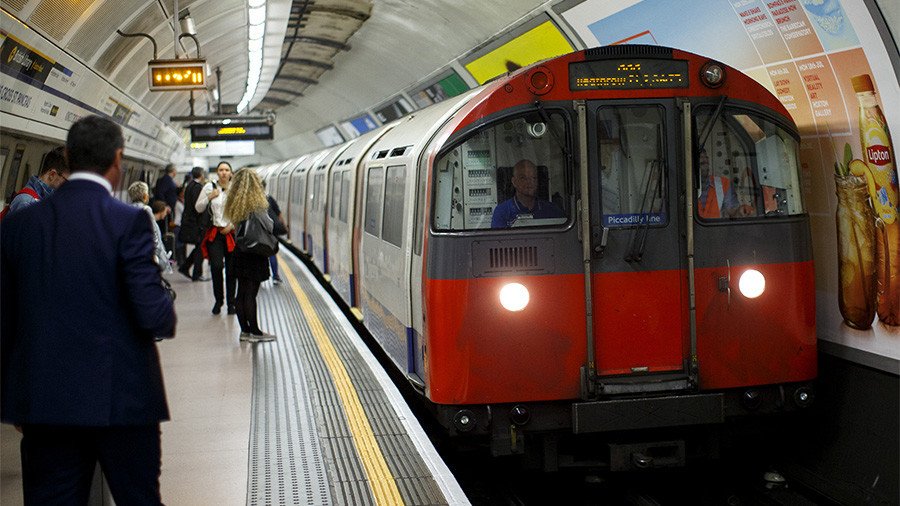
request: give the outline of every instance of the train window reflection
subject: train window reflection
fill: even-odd
[[[435,187],[433,221],[436,230],[472,230],[496,228],[558,226],[568,222],[572,197],[571,180],[566,154],[567,123],[563,115],[558,113],[535,114],[531,113],[484,127],[438,159],[435,166]]]
[[[369,169],[367,180],[364,226],[366,232],[376,237],[380,236],[380,231],[381,220],[380,211],[382,210],[384,171],[383,167],[375,167]]]
[[[604,226],[610,228],[635,226],[644,224],[652,226],[665,225],[667,221],[666,208],[666,167],[664,127],[664,109],[658,106],[622,106],[604,107],[598,110],[598,141],[600,156],[600,184]]]
[[[800,192],[798,153],[798,143],[789,133],[768,119],[747,110],[730,107],[725,107],[719,116],[715,116],[715,107],[707,106],[696,109],[695,147],[696,207],[700,218],[712,220],[786,216],[804,213]]]

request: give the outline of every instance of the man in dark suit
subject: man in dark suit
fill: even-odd
[[[5,219],[0,230],[0,405],[0,420],[21,427],[24,504],[87,504],[94,468],[98,461],[117,504],[160,504],[159,479],[161,465],[160,422],[169,418],[155,337],[174,336],[176,320],[173,304],[152,258],[154,247],[151,221],[145,211],[115,200],[111,193],[122,176],[123,135],[118,125],[98,116],[88,116],[73,124],[67,138],[66,155],[72,174],[67,182],[47,198]]]
[[[200,280],[202,273],[203,257],[199,247],[202,238],[205,234],[206,230],[211,224],[209,212],[199,213],[194,208],[203,186],[204,169],[200,167],[194,167],[191,172],[192,178],[185,189],[184,204],[179,235],[179,240],[186,244],[190,244],[195,246],[184,263],[179,269],[180,273],[196,281]]]
[[[153,196],[153,200],[160,200],[166,203],[169,208],[174,211],[178,196],[178,191],[177,184],[174,179],[177,172],[176,166],[172,164],[168,164],[165,169],[164,174],[160,176],[155,185]]]

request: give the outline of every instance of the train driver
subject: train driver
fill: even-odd
[[[705,149],[701,149],[698,155],[698,163],[700,178],[699,186],[700,190],[697,203],[699,215],[703,218],[713,219],[725,217],[732,218],[751,215],[753,210],[748,207],[740,204],[734,186],[729,178],[716,175],[711,169],[709,157]]]
[[[509,228],[520,218],[544,219],[549,218],[561,218],[565,217],[564,213],[552,202],[538,198],[536,194],[538,187],[538,168],[531,160],[523,159],[516,163],[513,168],[511,181],[516,193],[513,197],[497,205],[493,212],[491,228]]]

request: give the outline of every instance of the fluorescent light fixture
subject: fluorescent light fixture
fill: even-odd
[[[262,39],[265,34],[265,30],[266,28],[265,24],[261,24],[257,25],[249,25],[249,39],[252,40]]]
[[[266,18],[266,8],[264,4],[263,6],[255,8],[251,7],[248,11],[248,21],[249,25],[258,25],[265,24]]]

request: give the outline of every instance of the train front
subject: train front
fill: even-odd
[[[426,393],[445,425],[457,433],[488,434],[495,454],[521,453],[529,439],[557,433],[620,434],[636,430],[704,427],[745,415],[786,411],[809,405],[816,368],[814,281],[809,224],[801,194],[797,131],[786,110],[763,86],[734,69],[700,56],[662,47],[626,45],[590,49],[546,61],[500,79],[466,105],[445,129],[429,165],[430,229],[427,233],[424,287]],[[668,462],[683,460],[684,447],[678,445]],[[652,447],[623,450],[630,455],[652,452]],[[626,457],[618,468],[638,465]]]

